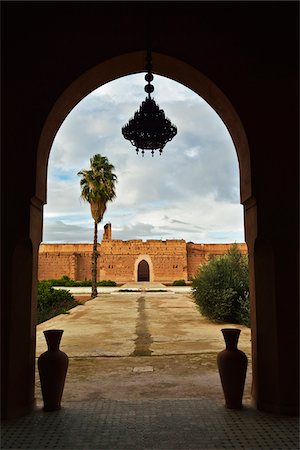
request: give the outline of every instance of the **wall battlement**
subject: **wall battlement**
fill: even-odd
[[[99,255],[98,264],[98,280],[110,280],[120,283],[134,281],[139,281],[141,262],[145,260],[149,268],[149,281],[166,282],[172,282],[178,279],[191,280],[201,265],[205,263],[213,256],[223,255],[229,249],[232,244],[200,244],[178,240],[131,240],[125,241],[111,239],[111,229],[107,226],[104,230],[103,240],[98,246]],[[74,243],[65,244],[41,244],[39,251],[38,279],[59,278],[65,274],[75,280],[91,279],[91,266],[92,244]],[[247,254],[247,246],[244,242],[238,245],[243,254]]]

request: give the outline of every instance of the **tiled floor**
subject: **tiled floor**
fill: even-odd
[[[2,427],[2,449],[95,449],[116,450],[120,449],[135,450],[157,449],[172,450],[207,449],[256,449],[284,450],[299,449],[299,420],[295,417],[277,416],[260,412],[248,406],[240,411],[228,410],[220,403],[207,399],[178,399],[174,400],[150,400],[118,401],[108,400],[64,403],[63,409],[57,412],[45,413],[41,410],[23,418],[5,423]]]

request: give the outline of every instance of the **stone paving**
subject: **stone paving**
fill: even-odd
[[[63,449],[148,450],[231,449],[267,450],[288,450],[299,449],[299,426],[297,418],[274,416],[248,408],[238,411],[225,409],[220,403],[211,400],[189,399],[163,400],[114,401],[110,400],[68,403],[61,411],[49,413],[38,411],[29,416],[7,423],[2,429],[2,449]]]
[[[196,307],[189,292],[182,291],[152,292],[154,288],[163,289],[163,285],[155,283],[138,283],[122,286],[127,292],[100,293],[97,298],[71,310],[69,314],[59,316],[37,326],[37,356],[47,349],[43,333],[44,329],[59,328],[64,329],[61,345],[61,349],[69,355],[70,362],[64,391],[63,402],[103,399],[125,400],[171,398],[192,398],[196,396],[223,397],[216,365],[216,353],[225,347],[220,329],[223,324],[214,324],[202,317]],[[249,399],[251,387],[251,368],[250,329],[242,327],[239,347],[248,354],[249,364],[245,390],[245,398]],[[36,378],[36,395],[38,407],[42,404],[38,372]],[[136,366],[139,370],[146,366],[154,368],[151,372],[134,372]],[[144,290],[140,292],[134,292],[137,287]]]
[[[220,330],[223,325],[210,323],[200,315],[188,291],[149,292],[154,288],[148,284],[134,291],[135,286],[126,286],[131,292],[118,292],[102,293],[95,299],[75,308],[68,314],[59,316],[39,325],[37,329],[37,356],[46,350],[43,329],[64,328],[61,349],[67,352],[70,358],[70,363],[61,410],[50,413],[43,412],[38,375],[37,380],[37,409],[31,415],[5,423],[2,427],[1,449],[62,449],[151,450],[228,449],[259,449],[280,450],[299,449],[299,424],[297,418],[277,416],[260,412],[251,406],[250,393],[251,373],[250,330],[243,326],[239,346],[248,355],[249,363],[243,411],[226,410],[216,367],[215,359],[217,352],[225,347]]]
[[[136,346],[140,344],[139,336],[143,333],[141,326],[146,329],[151,341],[145,355],[160,355],[217,352],[224,348],[224,340],[220,330],[222,326],[231,327],[237,327],[242,329],[238,347],[250,356],[250,341],[251,337],[249,328],[230,324],[215,324],[202,317],[196,307],[189,292],[178,292],[174,291],[166,292],[147,292],[146,287],[144,292],[123,292],[101,293],[98,297],[72,309],[69,314],[62,314],[37,326],[37,356],[46,350],[46,344],[43,334],[44,329],[64,329],[61,345],[61,350],[66,351],[70,357],[129,356],[135,354]],[[135,288],[134,283],[121,287],[125,289]],[[161,288],[157,284],[148,284],[148,288]]]

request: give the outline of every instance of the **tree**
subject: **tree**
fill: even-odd
[[[249,291],[248,268],[248,260],[246,255],[243,255],[236,244],[233,244],[224,256],[212,258],[208,263],[200,267],[192,282],[193,296],[202,314],[210,319],[233,323],[240,323],[250,327],[249,308]]]
[[[77,174],[82,177],[80,182],[81,190],[81,198],[90,204],[91,214],[94,220],[94,240],[92,256],[92,298],[97,297],[97,261],[98,255],[97,245],[98,223],[101,221],[106,210],[106,205],[108,201],[112,201],[116,196],[115,189],[115,185],[117,181],[117,176],[113,173],[114,167],[108,160],[107,157],[96,154],[90,160],[90,170],[82,170]]]

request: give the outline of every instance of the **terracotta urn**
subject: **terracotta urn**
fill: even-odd
[[[48,347],[48,350],[39,356],[38,361],[38,367],[44,406],[44,411],[53,411],[61,409],[61,402],[69,360],[67,355],[59,349],[61,338],[64,330],[46,330],[44,333]]]
[[[232,409],[239,409],[243,408],[242,401],[245,383],[248,360],[244,352],[243,352],[237,348],[238,341],[241,330],[234,328],[225,328],[220,330],[223,334],[226,346],[224,350],[218,353],[217,361],[220,377],[225,399],[225,407]]]

